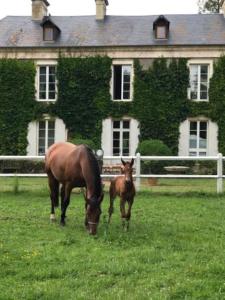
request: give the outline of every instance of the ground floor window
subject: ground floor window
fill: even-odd
[[[189,155],[192,156],[206,156],[207,152],[207,140],[208,122],[206,121],[190,121],[190,125],[189,144]]]
[[[44,155],[46,151],[55,141],[55,121],[53,120],[43,120],[38,122],[38,155]]]
[[[135,119],[125,116],[121,119],[116,119],[108,118],[103,120],[102,127],[102,135],[101,139],[102,147],[105,156],[131,156],[135,155],[137,147],[138,147],[140,131],[139,126],[139,122]]]
[[[117,121],[119,120],[114,120],[113,123],[113,156],[129,156],[130,154],[130,120],[125,120]]]
[[[67,140],[67,130],[63,120],[60,119],[56,117],[53,118],[50,116],[43,115],[43,119],[35,121],[30,122],[28,128],[28,134],[27,138],[28,142],[27,151],[27,155],[33,156],[40,155],[45,155],[47,148],[56,142],[63,142]]]

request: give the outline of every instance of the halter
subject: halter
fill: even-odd
[[[91,225],[97,225],[99,223],[88,221],[88,224]]]

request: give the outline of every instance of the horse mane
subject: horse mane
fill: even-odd
[[[98,199],[102,194],[102,184],[101,180],[100,171],[99,167],[98,162],[91,148],[86,145],[84,145],[87,152],[88,158],[91,164],[91,166],[93,171],[93,175],[95,190],[95,195],[97,198]],[[91,201],[94,207],[95,206],[99,203],[93,203],[96,201]]]

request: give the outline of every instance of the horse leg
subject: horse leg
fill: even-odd
[[[63,208],[63,204],[65,196],[65,185],[62,185],[61,188],[61,196],[60,194],[61,198],[61,212]]]
[[[84,225],[88,231],[89,227],[88,224],[87,211],[87,205],[88,207],[87,198],[87,190],[84,191],[83,189],[83,193],[85,202],[85,212]]]
[[[125,198],[124,200],[123,196],[121,196],[120,201],[120,209],[122,221],[122,226],[124,229],[126,216],[125,207]]]
[[[126,228],[128,231],[129,227],[129,223],[131,216],[131,210],[133,203],[133,198],[129,198],[131,199],[128,199],[128,209],[126,215],[126,222],[127,220]]]
[[[51,221],[55,221],[55,207],[59,206],[58,205],[59,187],[59,183],[56,179],[51,172],[49,173],[48,174],[48,182],[50,190],[51,206],[51,210],[50,219]]]
[[[114,188],[115,190],[113,183],[113,181],[110,186],[109,195],[110,193],[110,205],[108,211],[109,216],[108,218],[108,222],[109,224],[111,220],[111,216],[114,210],[114,201],[116,196],[114,192]]]
[[[69,183],[65,185],[64,194],[64,198],[62,204],[61,215],[61,219],[60,223],[63,227],[65,225],[65,221],[66,213],[67,208],[70,202],[70,195],[72,188]]]
[[[108,211],[109,215],[108,219],[108,223],[110,223],[111,219],[111,216],[114,210],[114,203],[115,197],[114,199],[111,195],[110,197],[110,205]]]

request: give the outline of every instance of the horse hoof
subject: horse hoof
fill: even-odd
[[[61,221],[60,224],[60,225],[64,227],[65,225],[65,221]]]
[[[51,222],[55,222],[56,220],[55,214],[51,214],[50,216],[50,220]]]

